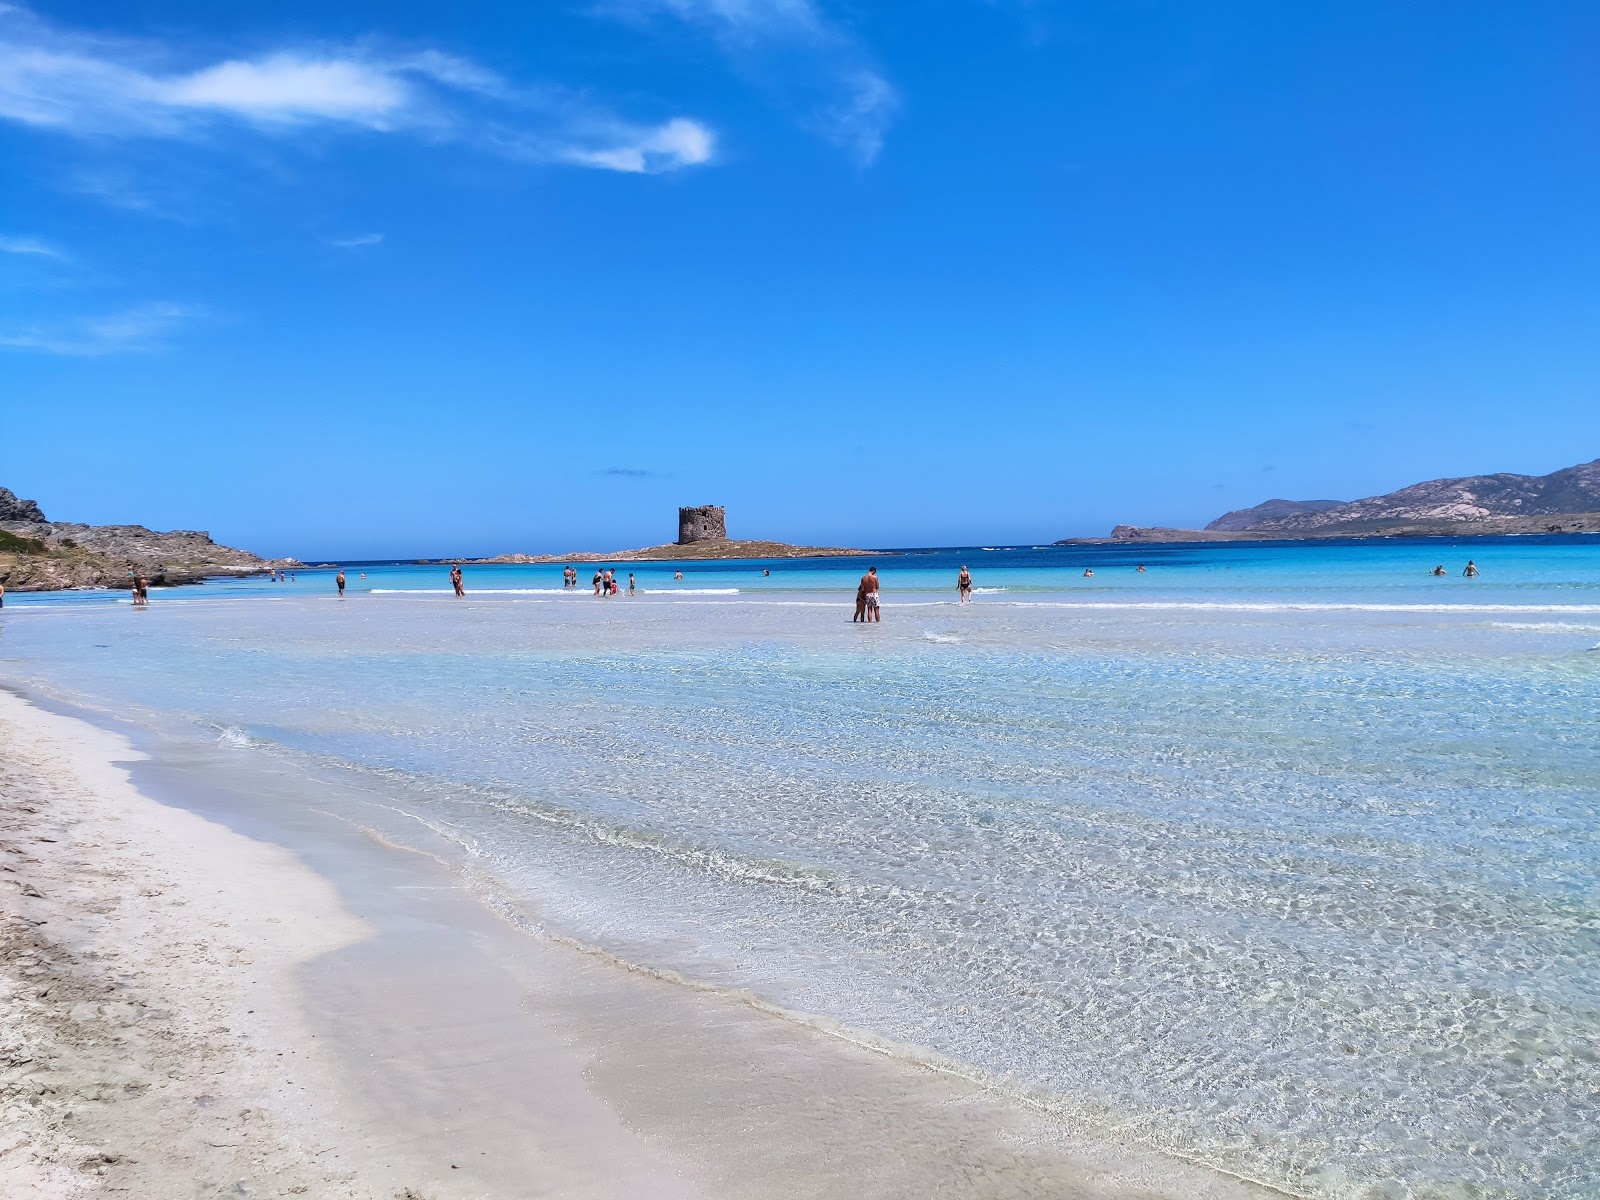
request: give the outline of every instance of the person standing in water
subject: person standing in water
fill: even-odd
[[[869,622],[881,622],[881,612],[878,575],[875,566],[869,569],[866,575],[862,577],[861,585],[865,601],[865,619]]]
[[[1442,564],[1438,564],[1429,573],[1431,576],[1440,577],[1446,576],[1447,572],[1445,568]]]
[[[629,572],[628,577],[628,594],[631,598],[636,595],[636,584],[634,572]]]
[[[465,597],[464,586],[464,578],[461,570],[459,564],[452,564],[450,577],[455,597]]]
[[[342,566],[336,576],[336,581],[337,591],[339,598],[344,598],[346,583],[346,577]]]
[[[957,581],[959,603],[965,604],[970,602],[972,593],[972,579],[967,565],[961,565]]]
[[[1474,560],[1469,560],[1463,571],[1463,576],[1470,578],[1478,576],[1479,570],[1476,566]]]

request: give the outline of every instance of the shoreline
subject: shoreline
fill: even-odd
[[[135,1000],[100,1001],[85,1044],[108,1058],[145,1034],[141,1011],[164,1011],[199,1038],[206,1090],[185,1074],[186,1060],[150,1062],[148,1087],[111,1094],[103,1086],[108,1067],[52,1052],[50,1031],[67,1019],[40,996],[14,1029],[43,1050],[12,1049],[0,1085],[21,1137],[0,1147],[0,1171],[33,1170],[42,1196],[75,1196],[101,1180],[141,1181],[145,1194],[175,1194],[174,1181],[271,1178],[327,1196],[524,1196],[529,1178],[547,1180],[550,1195],[847,1196],[1257,1197],[1278,1194],[1160,1155],[1069,1131],[1009,1095],[766,1010],[755,999],[646,973],[541,929],[536,916],[519,927],[468,892],[450,846],[401,846],[325,808],[314,794],[283,803],[306,784],[270,762],[236,770],[220,788],[203,749],[136,752],[122,735],[1,692],[8,846],[44,820],[79,833],[25,847],[34,890],[7,910],[8,932],[20,920],[56,949],[4,957],[8,1008],[44,975],[78,980],[74,989],[120,987]],[[121,984],[108,944],[205,946],[196,962],[156,956]],[[201,1094],[236,1122],[233,1135],[170,1143],[154,1131],[200,1126]],[[62,1077],[37,1103],[26,1099],[42,1071]],[[69,874],[76,880],[73,918],[54,897]],[[278,1049],[294,1064],[294,1085],[273,1078]],[[120,849],[101,827],[109,813]]]

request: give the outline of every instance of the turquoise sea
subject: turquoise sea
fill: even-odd
[[[0,618],[0,681],[245,755],[270,755],[319,798],[343,788],[364,822],[401,841],[414,829],[449,837],[485,898],[586,943],[960,1064],[1057,1111],[1063,1121],[1315,1197],[1596,1197],[1600,1178],[1600,537],[1397,542],[973,548],[806,562],[631,564],[642,594],[609,599],[560,589],[560,566],[466,567],[467,599],[452,597],[444,566],[349,565],[350,596],[334,598],[331,570],[154,592],[148,611],[97,593],[9,596]],[[883,623],[850,623],[854,580],[869,560],[883,574]],[[959,564],[972,567],[976,602],[954,603]]]

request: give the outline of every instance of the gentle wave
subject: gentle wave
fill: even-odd
[[[1600,605],[1430,604],[1307,602],[1173,602],[1157,601],[1135,602],[1085,601],[1006,601],[1008,606],[1071,609],[1282,612],[1303,611],[1401,612],[1422,613],[1534,613],[1563,614],[1600,613]]]
[[[467,594],[471,596],[488,595],[506,595],[587,594],[586,592],[569,589],[544,588],[504,589],[486,589],[476,588],[469,590]],[[370,594],[452,595],[452,589],[420,589],[372,588]]]
[[[645,588],[639,590],[648,595],[740,595],[740,588],[683,588],[653,589]]]
[[[1600,625],[1563,622],[1513,622],[1497,621],[1487,623],[1490,628],[1515,631],[1538,632],[1593,633],[1600,632]]]

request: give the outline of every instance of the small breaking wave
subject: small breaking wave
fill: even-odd
[[[740,588],[677,588],[655,589],[645,588],[640,590],[647,595],[740,595]]]
[[[957,636],[937,633],[928,630],[924,630],[922,635],[926,640],[938,644],[959,644],[963,639]]]
[[[1520,622],[1494,621],[1487,624],[1491,628],[1515,631],[1538,632],[1591,633],[1600,632],[1600,625],[1562,622]]]
[[[1142,601],[1117,602],[1105,601],[1010,601],[1016,607],[1041,607],[1094,610],[1138,610],[1280,612],[1395,612],[1440,614],[1463,613],[1493,613],[1514,615],[1524,613],[1557,614],[1581,614],[1600,613],[1600,605],[1430,604],[1307,602],[1268,602]]]
[[[468,589],[468,596],[495,595],[557,595],[566,593],[579,594],[588,594],[584,589],[538,588],[508,589],[475,589]],[[452,590],[447,588],[425,589],[372,588],[370,594],[452,595]]]

